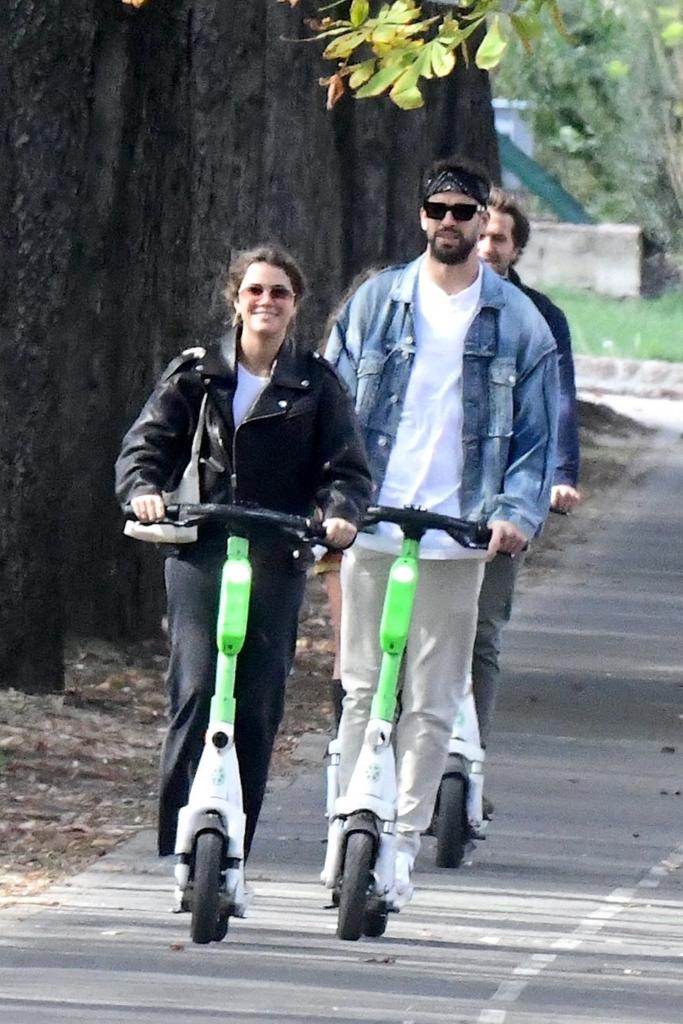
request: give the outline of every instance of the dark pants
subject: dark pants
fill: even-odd
[[[162,747],[158,843],[159,855],[174,853],[178,810],[187,803],[191,784],[201,755],[215,683],[216,655],[216,625],[221,571],[225,550],[199,544],[166,561],[165,570],[171,650],[167,681],[170,707],[170,725]],[[245,855],[249,852],[264,795],[273,745],[283,712],[285,684],[294,658],[299,610],[304,594],[305,573],[282,556],[274,565],[252,557],[253,580],[246,640],[238,657],[235,688],[236,704],[235,738],[246,817]]]
[[[500,681],[499,657],[503,630],[510,620],[516,579],[526,557],[526,550],[513,558],[501,552],[486,566],[482,585],[479,596],[477,631],[473,649],[472,670],[473,691],[482,745],[486,746],[489,737]]]

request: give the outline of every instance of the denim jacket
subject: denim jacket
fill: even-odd
[[[463,363],[463,446],[464,464],[461,491],[461,514],[468,519],[509,520],[530,539],[539,532],[547,515],[554,469],[558,410],[558,372],[555,342],[546,323],[526,295],[484,265],[481,295],[477,312],[465,340]],[[377,497],[397,432],[415,352],[414,301],[420,258],[406,265],[387,269],[363,283],[342,309],[331,331],[325,354],[351,390],[366,444]]]

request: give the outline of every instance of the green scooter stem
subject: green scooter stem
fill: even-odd
[[[404,538],[399,556],[393,563],[390,570],[380,626],[380,645],[383,652],[377,689],[371,706],[371,718],[393,723],[395,714],[401,661],[407,642],[418,580],[418,563],[420,541]]]
[[[234,691],[237,656],[241,650],[246,636],[252,577],[252,572],[249,560],[249,542],[245,538],[232,536],[228,539],[227,558],[222,570],[217,629],[217,639],[218,653],[216,671],[215,691],[211,701],[210,720],[234,724],[235,718],[235,702]]]

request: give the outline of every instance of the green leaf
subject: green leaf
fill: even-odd
[[[369,16],[369,0],[352,0],[350,11],[350,22],[353,27],[357,28],[365,22]]]
[[[616,81],[624,78],[628,76],[631,70],[630,65],[619,58],[615,58],[607,62],[605,66],[605,71],[610,79]]]
[[[356,90],[372,77],[376,66],[376,61],[372,58],[356,65],[349,78],[349,86],[352,90]]]
[[[371,43],[386,44],[395,41],[399,43],[408,40],[417,35],[424,34],[435,19],[429,19],[424,21],[408,25],[399,25],[392,23],[384,23],[374,26],[371,19],[367,24],[365,29],[371,33]]]
[[[389,95],[391,99],[400,109],[407,110],[416,109],[424,105],[424,99],[417,85],[414,85],[399,92],[392,89]]]
[[[411,0],[398,0],[390,6],[385,5],[380,12],[379,19],[386,20],[394,24],[407,24],[419,18],[422,13],[420,8]]]
[[[360,99],[372,97],[380,95],[395,82],[398,77],[402,74],[403,70],[402,66],[391,65],[393,66],[383,68],[371,77],[367,83],[357,90],[356,97]]]
[[[337,37],[337,39],[327,46],[323,53],[324,59],[344,59],[350,56],[352,52],[366,40],[366,32],[356,30]]]
[[[435,40],[430,46],[431,52],[431,66],[436,77],[445,77],[450,74],[454,67],[456,62],[455,53]]]
[[[397,95],[401,93],[408,92],[416,87],[417,81],[421,74],[419,60],[405,70],[401,74],[395,82],[391,90],[392,99]]]
[[[508,44],[508,40],[503,36],[500,25],[500,18],[496,15],[476,53],[475,62],[478,67],[483,70],[490,70],[498,65]]]
[[[683,43],[683,21],[672,21],[663,28],[661,32],[661,38],[665,45],[669,47],[675,47]]]

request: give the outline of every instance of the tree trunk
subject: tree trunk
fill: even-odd
[[[59,681],[60,608],[71,631],[108,637],[148,635],[157,629],[163,603],[159,555],[123,538],[112,490],[112,468],[122,433],[134,417],[163,364],[185,346],[216,336],[226,317],[219,291],[232,251],[270,238],[280,241],[301,258],[311,289],[298,326],[310,345],[319,344],[326,316],[353,275],[367,265],[408,259],[423,246],[417,220],[420,171],[432,157],[458,150],[481,160],[497,173],[497,153],[487,77],[472,66],[430,86],[426,108],[402,113],[387,100],[362,102],[347,97],[329,114],[317,79],[323,70],[316,45],[282,42],[303,33],[300,9],[270,0],[152,0],[138,11],[115,0],[6,1],[1,18],[14,35],[10,58],[14,91],[7,101],[11,143],[0,142],[0,166],[4,171],[2,256],[22,251],[12,271],[3,270],[2,458],[0,484],[4,502],[0,550],[10,583],[1,598],[0,667],[7,685],[36,685],[37,662],[29,624],[37,620],[52,639],[40,649],[49,686]]]
[[[65,484],[59,457],[59,388],[64,340],[60,330],[64,315],[82,146],[82,131],[77,119],[81,81],[67,58],[71,46],[87,45],[88,23],[80,20],[78,3],[48,6],[43,0],[7,0],[0,9],[0,28],[4,63],[0,68],[0,120],[4,127],[0,150],[0,337],[0,412],[3,420],[0,430],[0,563],[3,572],[0,593],[0,684],[40,692],[62,685],[63,581],[60,537],[65,507]]]

